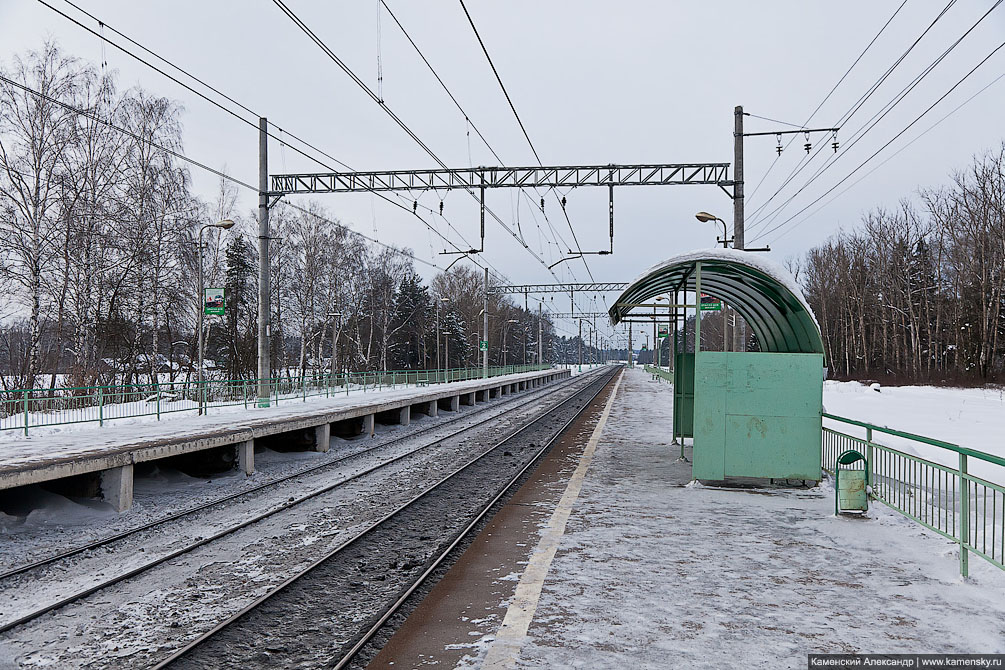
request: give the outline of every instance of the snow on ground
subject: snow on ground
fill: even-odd
[[[1005,652],[1005,573],[972,556],[973,577],[965,583],[958,575],[958,557],[952,544],[877,503],[865,518],[833,516],[833,490],[826,485],[810,490],[749,490],[688,486],[690,466],[676,461],[678,447],[670,446],[669,426],[651,418],[670,415],[672,388],[652,382],[642,370],[628,370],[548,576],[517,668],[733,668],[741,660],[744,668],[806,668],[808,653],[881,652],[888,653]],[[493,633],[472,635],[471,655],[462,666],[478,668]]]
[[[392,390],[370,391],[365,394],[343,394],[328,398],[321,396],[284,400],[280,404],[264,409],[246,409],[242,406],[214,407],[204,416],[184,413],[165,415],[160,422],[153,416],[127,418],[108,423],[103,428],[94,423],[69,424],[32,429],[28,436],[12,431],[4,432],[0,438],[0,468],[12,467],[46,459],[88,455],[106,451],[115,447],[168,436],[178,438],[224,427],[238,429],[248,424],[265,420],[288,419],[309,413],[342,410],[362,403],[381,402],[405,399],[429,391],[430,387],[399,386]],[[457,393],[464,393],[482,384],[484,379],[450,383]],[[492,378],[502,383],[511,383],[533,377],[537,373],[519,373]]]
[[[866,385],[856,382],[840,382],[829,380],[824,383],[823,400],[826,412],[836,415],[941,440],[1005,458],[1005,388],[949,388],[926,386],[881,387],[878,392]],[[955,468],[959,464],[957,455],[947,450],[874,432],[873,441]],[[980,462],[970,457],[968,464],[969,472],[1005,485],[1005,468]],[[865,437],[862,429],[825,419],[823,425],[857,436]]]

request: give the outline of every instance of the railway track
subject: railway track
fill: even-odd
[[[452,424],[473,419],[470,413],[442,421],[357,451],[338,459],[304,468],[241,491],[226,495],[185,509],[169,515],[129,529],[0,571],[0,583],[13,576],[34,570],[50,564],[101,548],[135,535],[262,491],[273,489],[283,483],[316,473],[342,466],[353,460],[435,431],[439,431]],[[482,409],[481,411],[492,414],[471,427],[477,427],[501,416],[503,412],[493,414],[493,410],[514,411],[575,382],[575,378],[570,378],[557,384],[534,391],[528,396],[523,396],[520,403],[514,398],[503,404]],[[8,629],[0,623],[0,633]]]
[[[442,477],[272,589],[153,666],[157,670],[168,668],[242,668],[254,666],[345,668],[478,525],[523,478],[554,442],[574,423],[618,373],[617,368],[600,376],[583,388]],[[412,556],[417,546],[431,544],[439,533],[432,552],[393,585],[379,585],[372,599],[359,590],[364,583],[347,578],[366,571],[362,566],[389,565],[403,554]],[[499,464],[520,451],[523,457],[515,469],[497,477],[494,489],[465,515],[456,511],[479,487],[483,492],[490,473],[500,474]],[[351,631],[323,624],[302,626],[302,622],[324,622],[345,609],[350,602],[361,612],[367,612],[364,624]]]
[[[283,503],[223,529],[186,543],[160,556],[147,560],[64,596],[50,600],[0,624],[0,632],[5,632],[31,622],[43,615],[80,600],[109,587],[149,571],[153,568],[308,501],[314,500],[341,487],[409,458],[419,452],[495,421],[503,421],[508,417],[531,405],[540,404],[545,397],[568,388],[591,383],[589,379],[575,378],[567,382],[540,390],[514,404],[495,408],[503,410],[466,425],[446,436],[438,438],[371,465],[310,492],[287,500]],[[375,451],[387,449],[428,432],[441,431],[450,424],[476,418],[468,415],[437,424],[356,452],[336,461],[313,466],[244,491],[205,503],[153,522],[9,571],[8,575],[20,575],[47,567],[58,572],[61,562],[82,554],[112,547],[127,538],[146,532],[162,532],[166,526],[202,512],[206,512],[242,497],[250,500],[250,496],[285,482],[356,460]],[[72,571],[72,566],[66,566],[66,571]],[[0,581],[0,588],[4,587],[4,581]]]

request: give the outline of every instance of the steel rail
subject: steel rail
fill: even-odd
[[[518,429],[463,465],[448,474],[339,545],[238,611],[206,632],[198,636],[163,660],[153,666],[151,670],[163,670],[182,658],[272,598],[303,577],[355,544],[393,518],[449,481],[533,426],[559,408],[571,402],[590,389],[588,385]],[[608,376],[581,409],[538,450],[520,473],[521,474],[545,452],[589,406],[593,399],[601,392],[620,369]],[[350,651],[353,657],[365,643],[359,640]],[[479,518],[499,499],[501,492],[480,513]],[[504,485],[503,493],[510,488],[519,475]],[[400,598],[393,606],[395,610],[400,606]],[[464,533],[469,532],[473,524],[469,524]],[[423,579],[429,574],[428,570],[423,573]],[[391,615],[385,613],[384,620]],[[372,630],[366,632],[372,637]],[[456,546],[457,540],[450,545]]]
[[[452,418],[411,432],[353,453],[336,460],[311,466],[241,491],[194,506],[150,522],[35,561],[0,572],[0,581],[8,578],[81,553],[98,548],[138,533],[233,500],[324,469],[345,464],[352,459],[450,425],[456,422],[471,418],[471,414]],[[492,408],[485,408],[481,411],[493,409],[506,408],[511,411],[521,408],[534,401],[529,399],[524,402],[510,406],[506,404]],[[556,391],[569,385],[574,378],[570,378],[559,386],[550,388],[543,395]]]
[[[331,670],[341,670],[345,668],[407,600],[447,558],[450,554],[485,517],[488,513],[544,454],[586,410],[596,398],[610,383],[616,375],[612,374],[583,407],[581,411],[576,413],[561,429],[540,448],[526,465],[503,486],[491,500],[480,511],[476,516],[439,555],[427,569],[422,573],[382,615],[354,646],[333,666]]]
[[[504,415],[494,415],[457,431],[443,438],[417,447],[405,453],[387,460],[295,499],[287,501],[273,508],[228,528],[168,553],[145,564],[132,569],[33,611],[12,621],[0,625],[0,634],[29,622],[43,615],[154,568],[164,563],[261,521],[276,514],[318,497],[344,485],[411,456],[418,452],[481,426]],[[538,416],[527,425],[537,422],[551,411],[578,395],[579,391]],[[541,398],[537,397],[511,408],[510,412],[519,409]],[[560,390],[556,387],[552,392]],[[560,388],[567,388],[567,384]]]

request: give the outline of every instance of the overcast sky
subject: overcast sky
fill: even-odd
[[[732,162],[733,108],[801,126],[899,6],[897,2],[608,2],[576,0],[466,2],[544,164]],[[261,115],[357,169],[434,168],[432,159],[270,1],[76,1],[99,19],[212,84]],[[774,136],[746,140],[747,246],[771,245],[775,261],[799,256],[840,229],[853,229],[863,212],[948,181],[951,170],[965,167],[971,156],[1001,144],[1005,83],[995,84],[829,205],[829,200],[1005,72],[1005,49],[996,54],[917,124],[829,196],[773,233],[758,235],[783,222],[833,186],[918,116],[1005,39],[1005,8],[997,8],[878,125],[846,152],[821,151],[761,212],[757,212],[805,156],[801,135],[776,161]],[[375,89],[378,52],[383,66],[383,100],[450,166],[497,164],[472,131],[469,144],[466,123],[383,8],[378,49],[378,0],[327,2],[288,1],[288,5],[368,85]],[[113,48],[34,0],[0,0],[0,62],[53,38],[70,54],[98,64],[103,52],[123,88],[136,85],[184,104],[185,154],[257,184],[257,132]],[[535,162],[458,2],[385,0],[507,165],[531,165]],[[586,257],[596,281],[629,281],[648,266],[681,252],[715,245],[716,225],[697,223],[693,213],[705,209],[732,223],[732,201],[714,185],[617,189],[615,255]],[[946,7],[944,1],[910,0],[810,122],[814,128],[834,125]],[[993,6],[991,1],[958,0],[838,134],[845,142]],[[337,218],[379,239],[412,248],[417,255],[445,267],[444,244],[407,213],[367,194],[317,196]],[[496,223],[488,223],[485,258],[514,283],[551,282],[556,279]],[[514,227],[517,220],[530,248],[550,263],[562,256],[543,218],[512,190],[489,193],[489,206]],[[584,251],[607,247],[607,190],[581,189],[567,194],[569,215]],[[474,245],[478,234],[478,207],[465,192],[446,195],[444,216]],[[320,167],[273,143],[270,148],[270,172],[319,171]],[[799,190],[829,155],[833,163],[769,224],[760,219]],[[588,281],[587,268],[578,260],[554,269],[562,281]],[[572,238],[554,199],[548,199],[545,212],[566,243]],[[195,188],[212,200],[217,178],[193,168]],[[774,131],[780,124],[747,116],[747,131]],[[460,246],[467,247],[437,216],[427,218]],[[243,211],[257,205],[255,193],[241,192]],[[82,16],[62,0],[45,0],[73,16]],[[439,196],[426,192],[419,202],[438,209]],[[555,299],[555,311],[568,311],[568,300]],[[417,267],[427,278],[435,269]]]

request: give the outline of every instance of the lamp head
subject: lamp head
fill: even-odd
[[[706,222],[720,220],[712,214],[703,211],[699,211],[701,212],[696,213],[696,219],[703,223]]]

